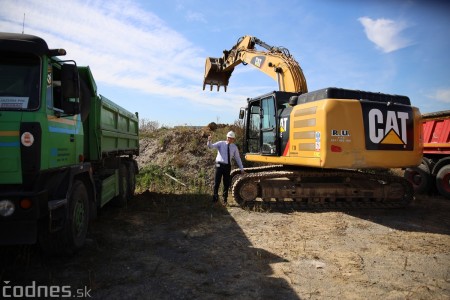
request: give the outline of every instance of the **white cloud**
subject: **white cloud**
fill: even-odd
[[[206,19],[203,14],[202,14],[198,12],[188,11],[186,14],[186,19],[189,21],[196,22],[207,23]]]
[[[391,20],[382,18],[374,20],[368,17],[362,17],[358,19],[363,26],[367,37],[373,43],[384,52],[387,53],[395,51],[408,46],[412,44],[410,40],[401,36],[402,31],[408,27],[407,23],[402,22],[398,22]]]
[[[433,98],[441,102],[448,103],[450,103],[450,88],[446,88],[448,89],[440,89],[436,90],[432,98]]]
[[[205,55],[203,55],[202,50],[194,45],[182,35],[174,30],[156,15],[139,7],[134,1],[110,0],[96,0],[92,1],[76,0],[67,1],[51,0],[46,1],[36,0],[25,0],[7,1],[1,0],[2,8],[0,12],[0,31],[22,33],[23,14],[25,13],[25,33],[39,36],[46,40],[50,48],[63,48],[67,50],[67,59],[73,59],[80,65],[89,65],[97,82],[142,92],[146,94],[170,97],[175,99],[203,103],[206,98],[202,88]],[[236,101],[230,100],[231,95],[222,94],[209,97],[209,105],[222,105],[236,107]],[[194,14],[190,17],[201,21],[203,16]]]

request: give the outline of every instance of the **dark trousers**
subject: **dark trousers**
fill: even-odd
[[[227,164],[222,164],[216,163],[215,171],[214,188],[214,193],[213,200],[214,202],[218,201],[218,193],[220,185],[222,179],[223,177],[223,201],[227,203],[228,192],[230,184],[230,179],[231,165]]]

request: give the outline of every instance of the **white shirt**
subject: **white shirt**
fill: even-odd
[[[227,156],[228,148],[228,143],[225,141],[220,141],[213,144],[209,140],[206,145],[210,148],[216,148],[218,151],[216,158],[216,162],[221,163],[228,164],[228,154]],[[233,143],[229,143],[230,155],[230,163],[232,158],[234,158],[237,164],[241,171],[243,171],[243,166],[239,153],[237,146]]]

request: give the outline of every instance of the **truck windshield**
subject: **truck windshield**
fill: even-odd
[[[0,110],[36,110],[39,106],[40,60],[37,56],[30,54],[7,53],[3,52],[0,55]]]

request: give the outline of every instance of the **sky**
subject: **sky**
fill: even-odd
[[[65,58],[75,60],[78,65],[90,67],[97,84],[99,93],[132,112],[139,112],[140,119],[164,126],[188,125],[203,126],[211,122],[232,124],[237,120],[240,107],[245,107],[247,98],[255,97],[277,89],[278,84],[269,77],[250,66],[239,65],[232,74],[227,91],[202,89],[206,57],[222,57],[222,50],[231,49],[240,37],[246,35],[254,36],[270,45],[286,47],[299,63],[306,78],[309,91],[330,87],[335,87],[408,96],[413,104],[423,113],[450,109],[450,1],[424,0],[296,0],[220,1],[180,0],[0,0],[0,31],[37,35],[46,40],[50,48],[63,48],[68,52]]]

